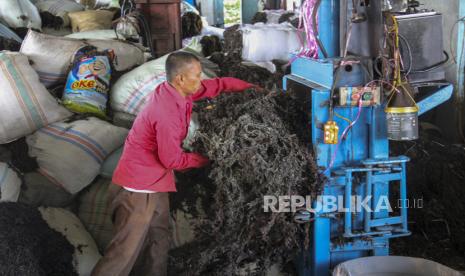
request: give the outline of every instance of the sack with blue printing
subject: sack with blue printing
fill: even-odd
[[[69,73],[63,96],[63,104],[70,110],[77,113],[83,113],[92,114],[102,118],[106,117],[106,111],[108,96],[110,89],[110,83],[112,68],[111,64],[113,60],[113,55],[111,51],[97,52],[96,48],[91,46],[87,46],[82,48],[76,53],[71,71]]]

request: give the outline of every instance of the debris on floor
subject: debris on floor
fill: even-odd
[[[15,203],[5,203],[0,203],[0,256],[0,275],[44,276],[77,275],[73,265],[73,258],[74,248],[62,234],[50,228],[41,216],[40,212],[35,208],[26,205]]]
[[[429,259],[446,265],[459,270],[465,270],[465,259],[460,257],[465,255],[465,202],[462,197],[465,192],[465,146],[457,144],[449,144],[436,138],[423,135],[418,141],[396,143],[391,146],[393,153],[397,155],[401,154],[412,158],[407,164],[407,187],[409,202],[409,227],[412,232],[412,236],[392,240],[392,252],[398,255],[419,257]]]

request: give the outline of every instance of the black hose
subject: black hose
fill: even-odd
[[[443,51],[444,55],[446,56],[444,60],[433,65],[420,70],[412,70],[413,73],[422,73],[429,72],[438,68],[445,64],[449,61],[449,56],[447,52],[445,51]]]
[[[413,61],[413,58],[410,44],[409,43],[405,37],[400,34],[398,34],[399,38],[404,41],[405,45],[406,44],[409,57],[409,66],[407,70],[403,70],[400,72],[405,72],[405,76],[407,76],[411,73]]]
[[[312,29],[315,36],[316,41],[325,59],[326,57],[327,59],[328,55],[324,46],[318,36],[319,36],[318,30],[316,26],[317,26],[317,21],[316,16],[317,18],[317,13],[321,4],[321,0],[317,0],[313,9],[312,14]]]
[[[152,57],[155,57],[155,51],[153,46],[153,42],[151,34],[150,27],[145,17],[142,13],[138,12],[136,16],[142,28],[142,33],[144,38],[145,46],[147,46],[150,50]]]

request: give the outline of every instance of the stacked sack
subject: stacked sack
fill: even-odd
[[[145,49],[137,45],[121,41],[103,40],[82,40],[60,37],[38,33],[30,30],[23,42],[20,52],[28,56],[33,63],[33,67],[39,74],[40,80],[48,87],[52,87],[60,84],[64,84],[66,80],[66,76],[75,53],[79,49],[87,45],[95,46],[99,50],[113,49],[117,59],[115,69],[119,71],[126,71],[138,65],[143,64],[146,60],[144,53]],[[50,45],[55,45],[51,49]]]
[[[0,201],[21,202],[35,206],[47,206],[64,207],[70,205],[75,194],[92,182],[100,172],[100,168],[107,156],[122,145],[128,130],[114,126],[97,118],[90,118],[74,121],[70,120],[72,113],[61,106],[40,81],[38,75],[30,64],[27,55],[15,52],[0,52],[0,81],[2,85],[2,95],[0,102],[3,114],[0,118]],[[74,249],[73,264],[78,275],[89,275],[101,256],[97,246],[85,227],[73,213],[60,208],[46,208],[40,207],[40,211],[50,227],[63,234]],[[23,171],[16,166],[11,151],[18,139],[23,139],[26,137],[29,154],[35,158],[39,167],[37,170]]]
[[[69,16],[69,13],[84,11],[85,7],[82,5],[72,0],[43,0],[37,2],[36,6],[38,9],[42,18],[42,23],[44,27],[60,28],[65,27],[69,27],[71,24],[71,20]]]
[[[285,23],[281,24],[269,24],[257,23],[253,25],[245,25],[240,27],[238,31],[242,33],[242,40],[243,44],[242,53],[242,59],[245,60],[255,62],[263,62],[275,60],[289,60],[290,54],[298,51],[301,47],[301,41],[299,31],[289,24]]]
[[[51,228],[63,234],[74,247],[74,258],[75,268],[79,275],[88,275],[112,238],[113,229],[107,195],[113,172],[121,155],[123,145],[132,121],[145,104],[145,100],[161,82],[166,81],[165,66],[166,56],[146,63],[146,48],[122,41],[96,39],[82,40],[72,38],[53,36],[29,30],[21,45],[20,52],[0,52],[0,81],[3,85],[0,106],[3,112],[0,118],[0,201],[16,201],[38,208]],[[93,46],[99,51],[112,50],[116,58],[112,68],[116,71],[128,71],[110,89],[111,110],[104,119],[86,115],[75,115],[61,105],[60,96],[50,92],[63,90],[76,53],[86,46]],[[37,0],[30,10],[50,14],[50,19],[59,20],[60,26],[73,26],[78,31],[83,31],[83,25],[78,22],[85,8],[112,4],[107,1]],[[25,147],[26,156],[34,165],[26,169],[15,165],[10,149],[20,144]],[[195,49],[183,49],[200,56],[204,70],[203,78],[216,77],[217,66],[201,56],[201,48]],[[194,114],[185,144],[186,149],[191,144],[197,127]],[[37,20],[28,15],[28,22],[16,22],[16,27],[32,26]],[[0,17],[2,17],[2,6],[8,0],[0,2]],[[76,37],[88,35],[82,32],[74,34]],[[110,18],[109,13],[97,17]],[[76,215],[66,209],[77,210]],[[123,122],[115,126],[119,118]],[[41,29],[40,23],[33,28]]]
[[[28,0],[2,0],[0,3],[0,20],[6,23],[9,27],[14,28],[32,28],[37,30],[41,30],[42,25],[42,21],[38,10],[35,5]]]

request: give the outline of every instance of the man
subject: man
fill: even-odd
[[[94,268],[92,275],[104,275],[113,276],[128,275],[134,267],[138,275],[167,275],[167,260],[171,234],[169,228],[169,199],[168,192],[175,192],[174,170],[182,170],[201,167],[208,164],[208,159],[196,153],[185,153],[180,146],[187,134],[192,110],[193,101],[218,96],[221,91],[242,91],[254,85],[234,78],[218,78],[201,81],[201,65],[197,56],[183,52],[175,52],[168,57],[166,63],[167,81],[159,85],[149,98],[144,108],[137,117],[125,143],[123,153],[113,176],[113,184],[108,191],[112,206],[115,231],[115,235],[107,248],[104,256]]]

